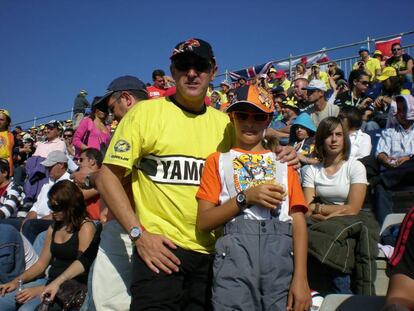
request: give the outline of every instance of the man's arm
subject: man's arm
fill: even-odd
[[[115,217],[124,229],[129,232],[132,227],[139,227],[140,224],[136,216],[126,193],[121,183],[125,173],[125,168],[119,166],[104,164],[100,170],[93,174],[93,182],[95,182],[96,188],[104,201]],[[173,271],[178,272],[179,259],[169,250],[177,248],[170,240],[161,235],[151,233],[144,230],[141,236],[135,243],[138,253],[150,269],[159,274],[159,268],[170,275]]]

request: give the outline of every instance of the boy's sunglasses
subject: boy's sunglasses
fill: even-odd
[[[198,72],[209,72],[213,69],[213,65],[209,60],[202,58],[192,58],[182,57],[173,61],[174,66],[177,70],[186,72],[187,71],[191,69],[193,69]]]
[[[243,121],[250,119],[248,118],[253,118],[254,121],[259,122],[264,122],[269,120],[271,115],[267,113],[256,113],[240,111],[234,111],[233,114],[234,118],[238,120]]]

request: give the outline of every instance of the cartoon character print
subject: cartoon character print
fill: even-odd
[[[276,166],[274,161],[270,156],[266,156],[259,154],[243,154],[233,160],[234,177],[234,182],[237,192],[248,189],[250,187],[265,183],[275,183],[275,172]]]
[[[192,51],[194,47],[199,47],[200,45],[199,41],[195,39],[189,39],[181,44],[173,51],[173,55],[175,55],[179,53],[187,52],[188,51]]]

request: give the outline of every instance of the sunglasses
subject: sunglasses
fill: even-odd
[[[240,121],[245,121],[249,119],[249,118],[253,118],[254,121],[259,122],[265,122],[269,120],[271,115],[266,113],[253,113],[249,112],[235,111],[233,114],[234,118]]]
[[[396,48],[392,49],[392,52],[400,51],[402,49],[400,48]]]
[[[328,67],[334,67],[336,65],[332,64],[329,64]]]
[[[73,135],[64,135],[64,138],[69,138],[73,137]]]
[[[61,205],[52,203],[49,199],[48,201],[48,206],[51,211],[56,213],[59,212],[63,211],[63,207]]]
[[[198,59],[181,57],[181,58],[174,60],[173,63],[174,66],[177,70],[186,72],[187,71],[191,69],[193,69],[198,72],[209,72],[213,69],[213,65],[209,60],[202,58],[196,58]]]
[[[369,81],[359,81],[362,85],[367,86],[370,84]]]

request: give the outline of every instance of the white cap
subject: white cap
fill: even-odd
[[[310,81],[307,87],[303,88],[305,90],[320,90],[326,92],[327,90],[326,84],[321,80],[315,79]]]

